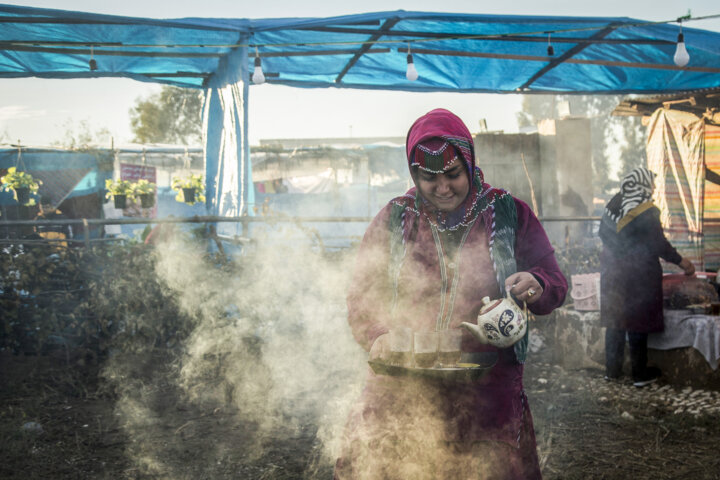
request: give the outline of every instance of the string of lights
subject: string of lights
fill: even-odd
[[[508,37],[516,38],[530,35],[547,34],[547,57],[553,57],[555,53],[551,40],[552,34],[600,30],[600,26],[581,28],[560,29],[538,32],[527,32],[497,35],[457,35],[439,36],[432,38],[418,38],[411,40],[396,40],[392,39],[378,40],[373,40],[371,44],[407,42],[407,60],[406,77],[410,82],[415,81],[420,77],[415,65],[413,55],[411,51],[411,43],[423,43],[442,40],[463,39],[489,40],[502,39]],[[693,17],[689,14],[674,20],[655,22],[641,22],[626,23],[604,27],[613,29],[673,23],[678,23],[680,30],[677,38],[676,49],[673,60],[678,67],[685,67],[689,62],[690,58],[685,45],[682,30],[682,21],[700,20],[720,17],[720,14],[697,17]],[[262,72],[258,49],[259,45],[255,45],[256,50],[255,69],[253,76],[253,83],[263,83],[265,79]],[[603,39],[585,39],[590,43],[601,43]],[[449,52],[436,52],[424,50],[423,53],[436,54],[444,54]],[[642,64],[628,65],[647,69],[648,65]],[[390,36],[395,32],[389,31],[384,34]],[[614,62],[617,66],[621,66],[622,62]],[[261,81],[255,82],[256,76]],[[477,55],[489,57],[493,55]],[[265,43],[265,48],[271,45]],[[271,46],[281,46],[279,43]],[[370,42],[358,42],[357,44]],[[328,46],[327,42],[322,45]]]
[[[537,41],[537,38],[519,38],[523,37],[535,37],[539,35],[554,35],[577,32],[596,31],[607,27],[606,26],[576,27],[563,29],[543,30],[497,34],[444,34],[438,35],[431,32],[412,32],[419,36],[411,39],[404,38],[398,39],[389,38],[373,40],[352,40],[311,42],[235,43],[159,44],[133,44],[118,42],[65,42],[34,40],[30,41],[0,41],[0,46],[42,46],[46,47],[61,46],[120,48],[237,48],[247,47],[251,48],[306,47],[378,44],[419,43],[449,40],[488,40]],[[648,21],[620,23],[610,26],[615,29],[629,28],[696,21],[720,18],[720,13],[697,17],[693,17],[689,15],[670,20],[650,22]],[[378,30],[371,30],[375,33],[379,32],[386,36],[404,36],[407,32],[390,30],[382,32]],[[621,43],[643,43],[648,39],[625,39]],[[344,28],[336,28],[333,32],[340,33],[347,30],[347,33],[356,33],[358,31]],[[570,40],[576,42],[589,41],[585,38],[574,38]],[[603,40],[595,43],[616,43],[611,40]],[[314,30],[310,27],[303,30]],[[420,35],[431,35],[425,38]],[[556,41],[562,41],[560,36]]]
[[[569,33],[607,30],[612,31],[637,27],[676,23],[680,26],[672,62],[678,67],[686,67],[690,61],[682,29],[683,23],[720,18],[720,14],[693,17],[689,14],[671,20],[657,21],[619,22],[606,25],[517,32],[498,34],[462,34],[452,33],[395,31],[390,29],[359,29],[355,27],[306,27],[301,30],[330,30],[334,33],[372,33],[374,37],[364,40],[354,40],[303,42],[250,43],[154,44],[131,44],[119,42],[64,42],[35,40],[31,41],[0,41],[0,49],[55,53],[88,54],[82,47],[90,49],[89,69],[94,72],[98,70],[97,56],[119,55],[128,56],[223,56],[221,52],[188,52],[166,53],[155,51],[132,51],[136,49],[221,49],[254,48],[254,70],[251,77],[254,84],[263,84],[267,78],[262,68],[262,57],[272,57],[302,55],[335,55],[345,53],[336,49],[312,50],[317,47],[360,46],[365,48],[363,53],[385,53],[390,49],[369,49],[377,45],[407,44],[407,63],[406,78],[410,81],[416,81],[419,77],[410,46],[451,40],[503,41],[532,42],[543,41],[547,35],[547,57],[555,57],[553,42],[582,44],[605,43],[620,43],[624,44],[645,43],[673,44],[669,41],[632,38],[619,40],[596,37],[567,38]],[[416,53],[420,52],[431,55],[454,55],[454,51],[440,50],[416,49]],[[260,49],[299,48],[303,50],[279,52],[275,51],[260,53]],[[468,52],[471,56],[492,57],[492,55]],[[95,50],[99,46],[104,50]],[[413,38],[396,38],[409,36]],[[11,17],[6,20],[12,22]]]

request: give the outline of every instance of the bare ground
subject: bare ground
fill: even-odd
[[[323,479],[332,477],[332,462],[320,454],[316,420],[317,410],[301,407],[267,435],[259,436],[260,425],[248,419],[237,408],[228,406],[204,407],[186,401],[172,381],[172,360],[163,354],[149,357],[131,374],[146,418],[143,425],[130,425],[118,402],[118,389],[101,376],[99,362],[88,356],[17,356],[0,353],[0,479]],[[600,371],[584,370],[568,371],[548,361],[549,355],[538,354],[526,366],[525,383],[535,421],[539,455],[545,479],[720,479],[720,393],[658,384],[651,388],[637,389],[628,383],[604,382]]]

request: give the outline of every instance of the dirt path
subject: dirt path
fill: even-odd
[[[641,389],[633,387],[628,379],[625,383],[608,382],[603,379],[602,372],[589,370],[570,371],[545,363],[527,365],[525,377],[530,404],[534,415],[539,454],[545,479],[720,479],[720,398],[720,392],[674,387],[660,383]]]
[[[56,358],[0,355],[0,479],[33,479],[326,479],[331,477],[332,463],[321,455],[315,411],[304,406],[288,410],[285,421],[269,429],[256,421],[248,420],[240,408],[224,406],[199,406],[183,400],[172,380],[172,364],[160,357],[147,361],[145,370],[134,372],[134,396],[119,403],[117,391],[98,378],[99,366],[74,357],[69,364]],[[643,389],[604,381],[599,371],[568,371],[539,358],[526,366],[526,387],[535,421],[540,458],[545,479],[720,479],[720,393],[659,385]]]

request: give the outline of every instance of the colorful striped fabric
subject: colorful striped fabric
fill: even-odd
[[[704,147],[705,126],[703,120],[693,115],[677,111],[658,109],[650,119],[647,149],[648,168],[657,174],[655,181],[656,187],[653,198],[661,213],[661,219],[666,236],[681,255],[690,259],[698,270],[705,270],[703,240],[703,220],[705,180]],[[664,264],[666,271],[677,271],[677,267]]]
[[[705,268],[709,270],[717,270],[720,266],[720,185],[706,180],[705,185],[704,212],[704,236]],[[720,126],[705,124],[705,167],[715,173],[720,174]]]

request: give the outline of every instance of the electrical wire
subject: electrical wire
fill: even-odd
[[[620,29],[676,23],[720,18],[720,13],[698,17],[693,17],[689,15],[671,20],[650,22],[646,21],[622,23],[612,23],[599,26],[520,32],[497,34],[457,35],[451,35],[430,38],[392,39],[355,41],[291,42],[265,43],[200,44],[128,44],[117,42],[84,42],[20,41],[0,41],[0,49],[3,44],[22,46],[74,46],[81,47],[101,46],[105,48],[228,48],[251,47],[270,47],[327,46],[406,43],[408,42],[419,43],[453,40],[490,40],[516,36],[532,36],[565,33],[595,31],[607,28]],[[393,36],[393,33],[404,33],[378,30],[384,36]]]

